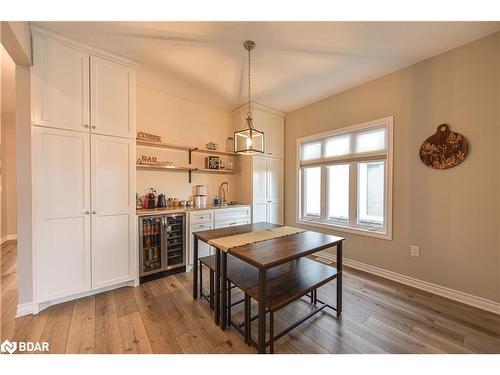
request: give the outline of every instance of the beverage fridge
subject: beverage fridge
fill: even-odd
[[[167,215],[144,216],[139,218],[140,272],[141,282],[145,281],[152,276],[161,276],[161,273],[174,270],[182,271],[181,266],[185,269],[186,261],[185,220],[185,214],[171,214]]]

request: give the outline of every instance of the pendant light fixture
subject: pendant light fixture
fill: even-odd
[[[244,42],[243,46],[248,52],[248,110],[246,120],[246,127],[242,130],[238,131],[234,133],[234,149],[236,153],[251,155],[259,153],[264,153],[264,133],[254,128],[252,123],[251,100],[251,50],[253,50],[255,46],[254,42],[250,40]]]

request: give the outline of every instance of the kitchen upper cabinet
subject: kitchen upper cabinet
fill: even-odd
[[[264,132],[264,136],[268,135],[269,131],[268,130],[269,124],[268,117],[268,113],[262,110],[253,107],[252,112],[252,123],[254,127],[258,130],[262,132]],[[265,146],[267,146],[267,142],[265,142]],[[245,113],[245,119],[246,117],[246,111]]]
[[[135,115],[135,93],[136,75],[134,70],[121,65],[96,56],[90,56],[90,72],[91,122],[92,133],[135,138],[135,133],[134,119]]]
[[[89,134],[41,127],[35,127],[34,132],[33,168],[34,176],[34,201],[36,229],[35,234],[36,251],[34,260],[35,268],[36,301],[39,303],[88,291],[91,289],[90,193],[90,153]]]
[[[284,114],[266,107],[256,104],[252,104],[252,121],[255,128],[264,133],[264,155],[280,158],[284,158]],[[234,124],[234,130],[241,130],[245,125],[245,120],[248,109],[247,104],[232,113],[232,117]]]
[[[135,138],[136,96],[136,76],[137,64],[129,60],[89,48],[87,53],[83,45],[72,45],[68,40],[61,43],[59,39],[47,36],[45,32],[34,31],[33,43],[34,57],[32,72],[33,80],[32,90],[33,94],[33,125],[43,126],[130,138]]]
[[[91,186],[92,210],[92,288],[97,289],[133,279],[135,263],[134,248],[135,248],[134,235],[136,231],[134,210],[135,206],[134,192],[135,188],[135,170],[134,166],[135,156],[135,144],[133,140],[123,138],[99,135],[92,135],[91,148],[91,168],[92,182]]]
[[[266,154],[274,157],[283,158],[284,156],[284,119],[282,116],[278,116],[270,114],[268,118],[268,132],[269,136],[267,138],[266,145]]]
[[[89,128],[89,54],[68,47],[58,43],[35,37],[33,41],[33,65],[32,69],[33,85],[33,124],[50,127],[88,132]]]

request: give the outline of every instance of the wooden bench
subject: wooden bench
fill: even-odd
[[[274,341],[278,339],[321,310],[326,307],[335,308],[317,299],[317,288],[329,282],[337,277],[338,273],[336,268],[308,258],[304,257],[270,269],[267,274],[266,293],[266,309],[270,314],[270,338],[266,345],[270,347],[271,354],[274,350]],[[250,322],[256,318],[251,316],[251,298],[259,302],[258,269],[241,260],[229,254],[227,261],[227,280],[245,293],[245,318],[243,323],[235,324],[231,319],[230,307],[242,302],[231,303],[230,284],[228,288],[228,323],[232,325],[244,335],[246,344],[258,346],[251,338]],[[311,303],[315,305],[320,302],[321,306],[276,335],[274,335],[274,312],[303,297],[310,295]],[[200,258],[200,290],[202,290],[201,277],[202,264],[206,266],[211,270],[211,278],[214,274],[215,264],[215,256]],[[211,307],[213,302],[213,286],[210,290],[211,297]],[[241,326],[245,327],[243,332]],[[211,280],[211,287],[214,282]]]

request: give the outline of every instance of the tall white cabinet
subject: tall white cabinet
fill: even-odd
[[[120,286],[134,284],[137,279],[136,232],[135,221],[135,80],[138,65],[131,61],[69,41],[37,28],[33,28],[32,107],[33,147],[34,249],[33,267],[34,281],[34,312],[51,304]]]
[[[284,113],[256,104],[252,104],[252,114],[254,127],[264,132],[264,153],[250,156],[242,155],[239,159],[239,167],[241,169],[240,194],[239,200],[252,204],[252,222],[268,222],[283,225],[284,218]],[[243,127],[248,107],[245,105],[232,113],[233,129],[238,130]]]

